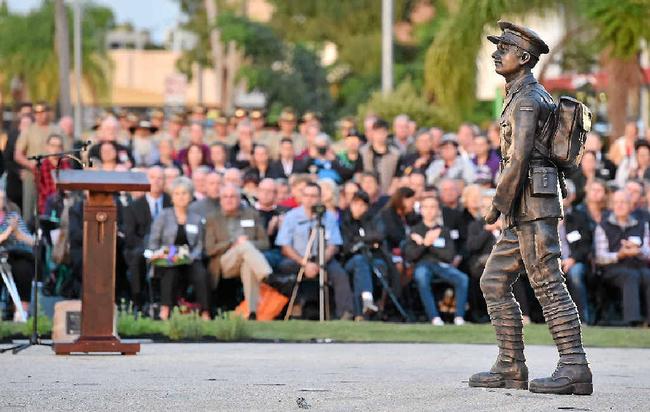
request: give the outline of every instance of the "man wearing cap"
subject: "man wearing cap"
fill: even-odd
[[[179,152],[182,149],[188,146],[190,139],[189,132],[187,128],[184,116],[180,114],[172,114],[168,120],[166,129],[156,135],[155,141],[158,143],[162,140],[169,139],[171,140],[174,148],[175,154]]]
[[[265,141],[266,136],[268,132],[265,128],[266,124],[265,116],[263,110],[256,109],[251,111],[249,116],[254,130],[254,142],[261,142]]]
[[[476,169],[474,164],[468,159],[460,155],[459,150],[459,144],[455,135],[450,133],[443,136],[439,146],[439,154],[440,158],[432,162],[425,172],[427,179],[427,184],[431,186],[436,186],[443,178],[460,179],[468,184],[473,183],[476,177]]]
[[[190,115],[190,122],[193,123],[198,123],[202,125],[205,121],[207,116],[207,112],[205,107],[200,105],[193,107],[191,112]]]
[[[136,126],[129,129],[133,137],[131,142],[132,152],[136,167],[149,167],[159,162],[160,156],[157,145],[153,139],[152,135],[158,131],[158,128],[149,121],[144,120],[140,120]]]
[[[278,159],[279,155],[280,143],[283,139],[290,139],[293,143],[293,147],[296,155],[303,152],[306,147],[306,142],[304,137],[295,131],[296,125],[296,115],[291,109],[285,108],[281,113],[278,122],[279,130],[275,133],[266,135],[265,143],[270,151],[270,155],[272,159]]]
[[[213,138],[211,143],[215,143],[219,142],[227,145],[231,145],[235,143],[234,141],[230,140],[228,129],[228,118],[224,116],[219,116],[214,120],[213,133]]]
[[[497,45],[497,50],[492,54],[497,72],[506,79],[506,96],[500,120],[501,147],[503,156],[500,175],[495,196],[485,218],[488,224],[494,223],[503,214],[503,231],[489,257],[480,282],[492,323],[496,330],[499,354],[490,371],[476,374],[469,379],[469,385],[479,387],[504,387],[514,389],[525,389],[529,387],[532,392],[543,393],[588,395],[592,393],[592,376],[582,344],[581,326],[576,307],[568,292],[560,265],[561,253],[557,222],[562,216],[557,169],[548,161],[541,129],[554,109],[553,100],[530,72],[541,55],[549,52],[549,48],[533,30],[500,20],[501,36],[488,36],[489,40]],[[560,356],[557,367],[551,377],[528,381],[528,370],[525,364],[522,313],[512,293],[512,286],[524,269],[539,301]]]
[[[151,112],[150,121],[153,127],[154,127],[158,130],[162,130],[164,126],[165,116],[164,112],[159,109],[157,109]]]
[[[32,220],[32,214],[37,198],[37,193],[35,177],[36,166],[36,162],[32,160],[28,160],[28,157],[40,154],[45,154],[47,150],[47,141],[50,135],[61,135],[62,131],[56,126],[50,122],[50,107],[45,103],[39,103],[33,106],[34,117],[35,121],[26,129],[21,132],[17,140],[14,155],[15,162],[22,166],[21,177],[23,185],[22,198],[22,212],[23,220],[29,224]],[[66,150],[70,148],[69,140],[64,142]]]

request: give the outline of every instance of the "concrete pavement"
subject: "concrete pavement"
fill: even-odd
[[[17,355],[0,354],[0,411],[81,410],[85,411],[224,410],[233,411],[256,410],[364,410],[383,411],[412,410],[483,411],[615,410],[619,411],[650,410],[650,349],[587,349],[594,376],[594,395],[586,397],[539,395],[527,391],[474,389],[467,386],[467,379],[474,372],[489,369],[496,355],[496,347],[483,345],[403,344],[143,344],[141,353],[134,357],[106,355],[60,357],[44,347],[31,348]],[[532,346],[526,349],[531,378],[548,375],[554,370],[557,355],[554,347]]]

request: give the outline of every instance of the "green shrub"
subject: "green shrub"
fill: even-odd
[[[247,329],[247,321],[240,316],[235,314],[232,312],[228,312],[216,318],[212,322],[214,329],[214,335],[218,340],[225,341],[240,341],[250,337],[249,331]]]
[[[119,311],[117,329],[120,336],[136,337],[150,335],[167,335],[167,325],[163,322],[158,322],[151,318],[142,316],[142,315],[128,311]]]
[[[426,97],[419,92],[410,79],[406,79],[398,85],[393,92],[385,96],[379,91],[373,93],[366,103],[359,105],[358,114],[361,123],[364,117],[369,114],[374,114],[389,121],[400,114],[406,114],[419,125],[424,126],[437,126],[448,130],[454,125],[448,119],[443,110],[427,101]]]
[[[39,335],[43,335],[50,334],[52,330],[52,320],[45,315],[39,313],[38,318],[37,331]],[[23,332],[25,336],[31,336],[32,334],[34,319],[34,317],[30,317],[27,322],[22,324],[23,328]]]
[[[201,319],[198,313],[194,312],[187,314],[182,314],[180,309],[176,307],[167,323],[168,325],[167,336],[172,340],[180,340],[184,339],[193,340],[199,340],[205,335],[203,325],[206,322]]]

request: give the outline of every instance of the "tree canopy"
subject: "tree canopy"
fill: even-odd
[[[59,92],[57,55],[54,43],[55,24],[54,19],[54,6],[52,0],[45,0],[40,7],[26,14],[15,14],[6,8],[0,12],[0,65],[2,72],[0,79],[0,87],[5,94],[9,93],[13,79],[21,79],[32,100],[44,100],[52,103],[56,102]],[[115,25],[112,9],[90,3],[84,6],[82,25],[83,36],[82,41],[82,59],[84,81],[96,98],[106,97],[110,89],[110,77],[111,67],[104,45],[105,32]],[[69,27],[72,32],[72,13],[68,9]],[[71,32],[69,37],[72,43],[73,36]]]
[[[570,24],[583,27],[588,42],[596,46],[596,52],[608,50],[610,59],[619,59],[613,61],[615,69],[625,63],[620,59],[630,59],[640,51],[642,39],[650,40],[650,0],[460,0],[455,11],[443,22],[439,35],[435,37],[427,53],[425,64],[425,90],[432,97],[436,104],[450,109],[450,114],[457,123],[471,115],[476,103],[475,95],[476,85],[476,59],[486,28],[497,29],[495,24],[500,18],[538,15],[560,8],[577,20]],[[612,99],[611,107],[625,110],[626,104],[621,101],[627,94],[627,87],[613,87],[611,92],[622,91],[621,99]],[[610,117],[617,117],[616,123],[620,125],[622,114],[614,114],[610,109]],[[610,76],[610,82],[615,83],[625,76]],[[573,39],[569,38],[567,42],[569,45]],[[633,65],[638,68],[638,62]]]

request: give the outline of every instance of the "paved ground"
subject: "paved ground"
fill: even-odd
[[[494,346],[419,344],[144,344],[140,354],[132,358],[108,355],[57,357],[47,347],[32,348],[18,355],[0,354],[0,411],[81,410],[85,411],[214,410],[371,410],[377,411],[416,410],[474,411],[485,410],[507,410],[530,411],[541,410],[615,411],[650,410],[650,350],[634,349],[590,349],[589,354],[594,374],[595,394],[589,397],[537,395],[527,391],[474,389],[467,386],[466,380],[471,373],[490,366],[496,353]],[[557,354],[553,347],[535,346],[526,350],[532,377],[551,374]]]

